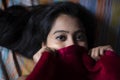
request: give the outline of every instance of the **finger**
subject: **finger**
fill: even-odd
[[[42,48],[38,51],[38,52],[33,55],[33,59],[35,63],[37,63],[42,55],[42,54],[45,50],[45,47],[44,47]]]
[[[93,48],[91,53],[91,57],[95,60],[98,61],[96,60],[100,59],[99,52],[99,48]]]
[[[57,54],[57,50],[53,48],[46,47],[47,51],[49,52],[54,56],[58,55]]]
[[[94,49],[91,49],[91,53],[90,54],[93,59],[94,59]]]
[[[108,45],[107,47],[106,45],[106,50],[114,51],[112,47],[113,46]]]
[[[92,53],[92,49],[90,49],[88,53],[89,56],[90,54],[90,57]]]
[[[91,52],[91,56],[94,60],[95,58],[95,49],[92,49]]]
[[[100,56],[104,55],[105,48],[103,47],[98,48],[100,49],[99,51],[100,55],[99,53]]]
[[[43,54],[40,54],[39,52],[37,53],[34,55],[33,54],[33,59],[35,63],[37,63],[42,55]]]
[[[45,49],[47,50],[45,51],[52,52],[55,50],[52,48],[46,47]]]
[[[94,55],[96,59],[99,55],[99,49],[100,51],[99,47],[94,49]]]
[[[99,55],[101,53],[98,51],[100,51],[99,47],[98,47],[94,49],[94,57],[96,61],[101,58],[100,57]]]
[[[104,55],[104,52],[107,50],[113,51],[112,47],[109,45],[105,46],[101,46],[100,49],[100,55]]]

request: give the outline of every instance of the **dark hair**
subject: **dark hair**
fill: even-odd
[[[27,28],[25,24],[23,31],[22,29],[22,37],[19,38],[19,42],[17,42],[17,46],[15,43],[16,46],[13,46],[12,48],[14,51],[19,53],[26,57],[31,58],[32,58],[32,57],[35,52],[33,51],[37,51],[38,48],[37,47],[41,46],[37,43],[36,43],[37,41],[34,40],[36,40],[35,37],[40,35],[38,33],[39,29],[37,32],[37,35],[35,29],[38,29],[38,27],[35,28],[32,24],[33,24],[33,20],[32,22],[30,18],[29,23],[28,20],[32,14],[32,18],[33,16],[33,15],[39,12],[39,14],[43,11],[46,6],[47,8],[47,5],[38,5],[33,7],[31,7],[33,8],[29,7],[30,12],[29,10],[29,18],[27,18],[27,23],[28,23]],[[36,45],[32,45],[35,43]],[[41,41],[38,41],[38,43],[39,42]],[[34,34],[36,35],[33,35]]]
[[[3,11],[0,7],[0,17],[3,13]]]
[[[14,6],[9,7],[5,10],[4,11],[1,15],[0,18],[0,46],[3,46],[8,48],[14,50],[15,47],[17,46],[22,35],[22,33],[25,27],[25,25],[27,22],[29,16],[28,13],[29,11],[23,6],[18,5],[14,5]]]
[[[49,33],[56,18],[61,14],[65,14],[75,17],[82,23],[83,23],[83,25],[86,31],[86,33],[88,40],[88,44],[89,48],[93,47],[94,41],[95,28],[96,24],[95,23],[95,19],[93,15],[91,13],[78,3],[77,5],[77,3],[67,2],[57,2],[59,3],[55,3],[51,4],[44,8],[44,10],[37,10],[31,17],[29,21],[25,31],[24,30],[24,34],[20,44],[18,47],[18,51],[19,49],[23,55],[24,54],[29,57],[32,57],[41,47],[42,42],[46,42],[47,37]]]

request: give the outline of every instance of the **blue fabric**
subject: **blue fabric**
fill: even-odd
[[[2,59],[3,63],[5,63],[8,57],[9,49],[8,49],[4,47],[1,47],[0,45],[0,54],[1,54],[0,58]],[[2,63],[1,61],[0,63],[0,80],[6,79],[5,78],[5,77],[3,73],[3,70],[1,62]]]

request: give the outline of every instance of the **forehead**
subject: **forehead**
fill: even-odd
[[[82,23],[76,18],[68,15],[62,14],[58,16],[54,22],[52,27],[51,31],[60,30],[72,31],[83,30],[84,30]]]

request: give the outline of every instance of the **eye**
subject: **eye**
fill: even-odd
[[[78,34],[77,36],[76,34],[75,40],[80,41],[85,41],[86,39],[86,35],[84,34]]]
[[[65,41],[67,39],[66,36],[62,35],[58,36],[55,38],[60,41]]]

